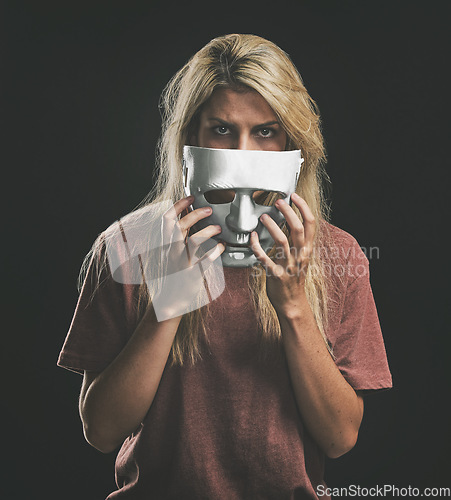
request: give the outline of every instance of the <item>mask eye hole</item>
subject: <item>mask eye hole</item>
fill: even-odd
[[[280,192],[274,191],[269,191],[257,190],[259,191],[254,191],[253,195],[253,199],[256,204],[264,206],[273,206],[275,202],[279,199],[285,198],[286,196],[285,194]]]
[[[211,190],[204,193],[204,196],[208,203],[213,204],[221,204],[230,203],[234,201],[235,195],[235,191],[228,189],[220,189],[216,190]]]

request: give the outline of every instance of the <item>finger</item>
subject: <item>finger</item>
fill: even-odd
[[[172,274],[176,270],[180,271],[195,264],[206,256],[210,252],[211,248],[216,242],[210,239],[214,236],[220,234],[221,230],[220,226],[211,225],[196,233],[187,240],[172,240],[167,246],[165,254],[167,256],[171,255],[171,264]]]
[[[282,249],[286,259],[290,254],[290,249],[288,240],[286,236],[276,222],[267,214],[260,215],[260,220],[267,229],[274,241],[277,247]]]
[[[225,251],[226,247],[224,243],[220,242],[207,252],[205,254],[200,260],[199,263],[201,266],[203,271],[205,272],[216,259]]]
[[[250,243],[251,243],[250,247],[258,261],[267,269],[273,269],[275,265],[274,263],[268,256],[261,246],[258,236],[257,231],[252,231],[250,238]]]
[[[214,242],[211,238],[220,234],[222,230],[221,226],[217,225],[210,225],[198,232],[193,234],[187,241],[189,254],[194,258],[194,256],[201,256],[206,253]]]
[[[167,211],[170,212],[174,217],[174,219],[180,215],[183,211],[188,209],[188,207],[192,204],[194,200],[194,196],[188,196],[174,203],[174,205]]]
[[[316,228],[316,223],[315,218],[308,205],[305,200],[295,193],[291,195],[292,202],[296,205],[299,210],[301,214],[303,219],[304,233],[304,246],[308,247],[310,251],[313,249],[313,245]]]
[[[203,207],[192,211],[188,213],[188,214],[181,218],[178,224],[180,228],[183,233],[187,233],[189,229],[201,220],[211,215],[212,211],[211,207]]]
[[[193,246],[197,248],[203,243],[213,237],[221,233],[222,229],[220,225],[210,225],[195,233],[190,236],[189,240],[193,245]]]
[[[212,209],[209,207],[205,207],[194,210],[190,212],[178,221],[174,218],[176,211],[174,206],[171,211],[166,212],[163,220],[164,222],[164,232],[165,242],[184,241],[188,234],[189,229],[198,222],[204,218],[208,217],[212,213]]]
[[[305,233],[304,226],[298,216],[289,204],[285,200],[279,199],[275,204],[276,208],[281,212],[288,224],[293,244],[297,250],[298,249],[302,248],[304,244]]]
[[[162,218],[163,228],[163,240],[166,244],[170,242],[174,239],[178,241],[186,236],[181,234],[179,229],[174,236],[174,231],[176,224],[178,216],[184,211],[188,210],[188,208],[194,200],[194,196],[188,196],[176,202],[164,213]]]

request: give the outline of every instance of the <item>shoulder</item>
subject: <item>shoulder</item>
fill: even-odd
[[[151,203],[126,214],[112,223],[98,235],[85,259],[85,267],[89,266],[96,269],[98,273],[109,271],[114,280],[123,284],[142,284],[142,273],[140,257],[144,255],[149,255],[152,249],[158,250],[161,246],[160,242],[161,216],[163,209],[168,204],[155,204]]]
[[[100,236],[106,240],[115,240],[119,233],[125,240],[128,232],[138,229],[142,229],[144,231],[150,228],[152,224],[154,224],[157,219],[159,221],[164,209],[168,209],[168,204],[164,203],[150,203],[146,205],[135,209],[116,220],[103,231]]]
[[[149,250],[149,244],[152,248],[151,240],[157,240],[160,233],[162,217],[167,210],[172,206],[172,202],[153,202],[137,208],[121,217],[108,226],[99,236],[98,239],[105,246],[107,251],[123,251],[125,247],[132,255]]]
[[[317,250],[322,252],[320,255],[323,260],[349,265],[357,265],[361,264],[368,267],[368,260],[366,255],[362,248],[359,244],[355,237],[346,231],[325,221],[322,221],[321,236],[319,239]]]

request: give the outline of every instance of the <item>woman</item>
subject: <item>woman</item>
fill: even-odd
[[[337,457],[349,451],[356,442],[363,413],[363,393],[392,386],[377,315],[369,283],[367,259],[352,236],[326,222],[327,210],[322,194],[324,150],[317,111],[289,57],[273,43],[253,35],[228,35],[213,40],[198,52],[173,78],[162,95],[163,127],[159,150],[159,176],[156,188],[142,206],[100,235],[85,262],[89,269],[58,365],[85,374],[80,399],[80,412],[87,441],[102,452],[110,452],[122,444],[116,463],[117,490],[107,498],[202,498],[249,499],[316,498],[323,481],[324,456]],[[158,322],[152,302],[154,291],[146,285],[120,283],[112,278],[107,265],[108,250],[124,232],[124,225],[138,225],[145,217],[176,227],[192,246],[202,239],[220,238],[220,227],[210,225],[196,232],[196,224],[212,214],[204,209],[188,210],[193,200],[184,196],[182,170],[182,153],[184,144],[212,148],[281,151],[301,148],[304,161],[291,205],[279,199],[274,204],[287,220],[284,231],[269,217],[260,218],[281,251],[265,253],[254,230],[248,243],[261,266],[257,268],[224,268],[226,290],[208,306]],[[215,263],[227,246],[219,241],[205,257]],[[150,258],[140,263],[152,269]],[[169,211],[163,200],[175,203]]]

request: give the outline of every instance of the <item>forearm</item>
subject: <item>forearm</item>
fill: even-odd
[[[346,381],[338,369],[329,353],[304,293],[294,313],[279,314],[279,318],[288,365],[298,407],[306,426],[310,433],[328,456],[337,457],[349,451],[355,444],[363,414],[363,401]]]
[[[85,380],[80,399],[80,412],[86,438],[93,446],[104,452],[112,451],[117,446],[140,425],[152,403],[160,382],[181,317],[157,323],[152,306],[150,307],[127,344],[113,362],[102,372],[90,380],[89,374],[85,374]]]

